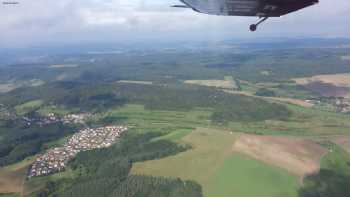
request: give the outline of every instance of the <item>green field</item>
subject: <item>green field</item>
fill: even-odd
[[[227,131],[202,128],[199,128],[184,137],[180,142],[189,144],[194,148],[183,153],[173,156],[158,160],[153,160],[135,164],[132,169],[132,174],[140,174],[156,176],[177,177],[187,180],[194,180],[201,184],[205,197],[226,196],[232,196],[232,194],[244,197],[254,197],[259,194],[264,197],[278,197],[282,195],[289,197],[293,197],[297,196],[298,185],[297,180],[298,178],[288,174],[287,172],[281,169],[273,167],[253,159],[237,154],[232,151],[232,146],[238,135]]]
[[[15,109],[17,113],[22,115],[31,111],[37,109],[41,106],[42,106],[44,102],[41,100],[32,100],[34,101],[30,101],[20,105],[16,106]]]
[[[68,109],[63,107],[60,107],[52,105],[47,105],[49,106],[44,106],[39,109],[38,112],[40,114],[45,116],[49,114],[50,113],[52,113],[63,116],[64,115],[78,111],[79,111],[79,109],[71,108]]]
[[[295,197],[299,196],[297,192],[299,187],[297,178],[289,174],[285,171],[268,165],[258,161],[254,160],[242,155],[236,154],[226,159],[224,163],[211,179],[208,188],[208,192],[206,196],[211,197],[219,196],[222,197],[229,197],[233,196],[240,197],[257,197],[255,196],[264,197]]]
[[[200,125],[204,126],[210,124],[210,118],[211,112],[207,109],[198,109],[191,111],[187,112],[175,111],[151,110],[146,110],[143,105],[130,104],[123,107],[113,109],[101,115],[103,117],[107,117],[113,120],[114,118],[117,122],[119,120],[124,123],[132,125],[138,128],[158,128],[177,127],[184,128],[188,127],[193,128]]]

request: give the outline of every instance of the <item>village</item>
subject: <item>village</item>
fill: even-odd
[[[90,113],[89,113],[67,114],[62,117],[60,117],[53,113],[49,113],[48,115],[42,116],[36,114],[33,116],[23,116],[22,119],[28,126],[35,124],[40,126],[41,127],[51,124],[61,122],[64,124],[85,124],[85,121],[93,115]]]
[[[333,107],[333,110],[338,113],[343,113],[347,114],[350,113],[350,98],[338,97],[320,97],[318,98],[314,98],[306,99],[305,102],[315,105],[323,105],[327,104]]]
[[[69,138],[63,146],[50,149],[45,153],[41,155],[39,155],[29,169],[28,178],[47,175],[62,171],[64,170],[68,162],[78,154],[79,152],[102,148],[106,148],[112,145],[119,138],[121,134],[128,129],[126,126],[105,126],[107,127],[93,128],[89,128],[83,129]]]

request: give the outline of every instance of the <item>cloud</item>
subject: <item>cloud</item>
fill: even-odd
[[[247,31],[248,24],[253,23],[258,19],[251,17],[230,17],[212,16],[196,13],[191,10],[170,8],[170,5],[179,3],[175,0],[48,0],[17,0],[21,3],[17,6],[8,6],[0,5],[0,46],[18,46],[16,47],[54,43],[106,42],[110,41],[144,39],[208,39],[238,37],[275,36],[345,36],[350,35],[350,27],[345,24],[349,21],[350,0],[321,0],[320,4],[280,18],[269,19],[257,33],[253,34]]]

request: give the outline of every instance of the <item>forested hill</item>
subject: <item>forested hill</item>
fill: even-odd
[[[38,99],[43,100],[45,104],[50,104],[61,105],[69,107],[77,107],[82,110],[89,111],[102,111],[115,106],[120,106],[127,103],[144,105],[146,109],[157,110],[164,110],[185,111],[192,110],[196,108],[212,108],[214,112],[212,116],[212,120],[221,122],[238,120],[249,121],[255,121],[271,119],[285,119],[289,117],[290,113],[284,106],[267,102],[261,99],[227,93],[220,90],[209,88],[192,86],[176,85],[152,85],[134,84],[112,83],[91,83],[69,82],[56,82],[37,87],[18,89],[0,97],[0,102],[13,106],[19,105],[29,101]]]

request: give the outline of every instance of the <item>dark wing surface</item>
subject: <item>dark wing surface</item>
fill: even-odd
[[[216,15],[239,16],[248,16],[271,17],[277,17],[293,12],[318,3],[318,0],[180,0],[189,7],[198,12],[207,14]]]

